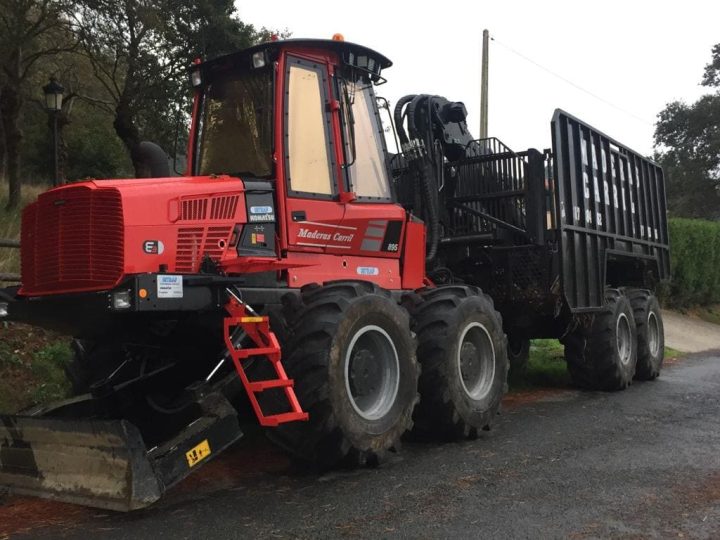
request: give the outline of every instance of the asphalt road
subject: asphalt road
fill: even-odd
[[[177,487],[156,507],[126,516],[33,499],[6,498],[0,505],[0,538],[92,538],[143,539],[292,537],[313,538],[355,537],[470,538],[507,538],[668,537],[719,538],[720,530],[720,354],[701,353],[666,367],[659,381],[636,384],[621,394],[591,393],[557,389],[516,395],[507,400],[497,426],[477,440],[454,444],[405,444],[401,453],[379,468],[329,474],[321,477],[293,469],[284,456],[258,436],[206,466],[200,474]]]

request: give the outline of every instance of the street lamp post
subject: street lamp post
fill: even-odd
[[[46,110],[51,117],[53,128],[53,143],[54,165],[54,171],[53,186],[57,186],[61,183],[59,167],[58,115],[62,112],[62,107],[64,87],[58,83],[54,77],[51,77],[49,83],[43,87],[43,91],[45,98],[45,104]]]

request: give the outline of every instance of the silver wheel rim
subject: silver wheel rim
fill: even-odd
[[[660,336],[659,325],[656,314],[651,311],[648,316],[647,337],[650,354],[654,357],[658,356],[660,345]]]
[[[622,312],[617,319],[616,330],[616,346],[620,361],[623,365],[627,365],[629,363],[632,356],[632,342],[630,325],[627,316]]]
[[[384,329],[375,325],[368,325],[356,332],[347,349],[344,364],[345,385],[348,397],[355,411],[365,420],[378,420],[387,414],[395,403],[399,387],[400,370],[398,354],[392,339]]]
[[[495,352],[493,342],[487,329],[480,323],[474,322],[465,327],[460,337],[457,355],[457,366],[462,386],[467,395],[474,400],[480,400],[484,398],[491,392],[494,380],[495,370]]]

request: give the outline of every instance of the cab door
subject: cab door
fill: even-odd
[[[369,80],[361,78],[357,80],[340,80],[340,90],[345,166],[345,176],[343,188],[348,194],[342,225],[355,231],[353,242],[353,253],[368,257],[399,258],[401,253],[405,214],[405,210],[394,202],[386,158],[387,152],[372,85]]]
[[[342,251],[350,248],[349,234],[340,234],[351,231],[352,227],[341,225],[345,205],[338,203],[338,167],[336,153],[333,148],[333,111],[328,74],[329,64],[287,54],[285,64],[284,131],[286,136],[284,142],[285,177],[287,193],[286,217],[288,246],[295,251],[325,252],[329,248]]]

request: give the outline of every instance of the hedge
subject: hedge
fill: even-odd
[[[720,223],[716,222],[692,219],[672,218],[669,222],[672,278],[667,291],[666,299],[667,303],[676,307],[720,303]]]

